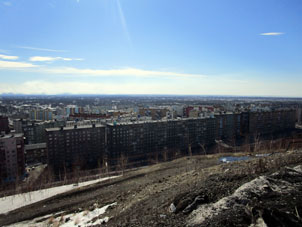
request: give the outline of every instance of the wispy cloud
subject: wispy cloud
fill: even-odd
[[[4,61],[0,60],[0,69],[17,69],[32,68],[37,66],[29,63],[24,62],[20,62]]]
[[[75,61],[73,60],[79,61],[84,59],[78,58],[69,58],[59,57],[55,57],[39,56],[33,56],[32,58],[31,56],[29,60],[35,62],[48,62],[60,60],[65,61]]]
[[[270,32],[266,33],[260,33],[260,35],[265,36],[277,36],[285,34],[286,33],[280,32]]]
[[[16,60],[20,57],[17,56],[13,56],[5,55],[0,54],[0,59],[9,60]]]
[[[12,4],[12,3],[8,1],[4,1],[3,4],[3,5],[7,6],[11,6]]]
[[[3,53],[8,54],[10,52],[8,50],[0,49],[0,53]]]
[[[65,50],[61,50],[51,49],[45,48],[41,48],[26,46],[17,46],[17,48],[25,49],[30,50],[40,51],[53,52],[68,52]]]
[[[133,82],[103,81],[87,81],[83,82],[79,81],[61,81],[63,80],[52,81],[34,80],[21,83],[0,83],[0,93],[45,94],[61,94],[65,93],[76,94],[176,94],[199,95],[203,94],[212,95],[231,95],[280,96],[289,96],[298,97],[302,95],[299,83],[286,83],[255,81],[249,81],[249,83],[237,83],[233,81],[225,81],[214,79],[188,80],[174,80],[164,81],[160,83],[142,80],[138,80]]]
[[[193,74],[182,73],[172,72],[160,71],[146,70],[133,68],[117,69],[82,69],[70,67],[66,67],[64,68],[42,68],[42,71],[49,73],[58,74],[63,74],[78,75],[87,77],[88,76],[100,77],[111,76],[116,76],[149,77],[197,77],[201,78],[202,77],[206,77],[205,75]]]
[[[0,69],[12,69],[10,70],[19,69],[23,68],[23,71],[41,73],[50,74],[54,75],[59,74],[69,75],[81,77],[131,77],[144,78],[148,77],[157,78],[168,78],[172,79],[179,78],[204,78],[209,77],[206,75],[185,73],[166,71],[149,70],[133,68],[111,69],[88,69],[90,68],[82,69],[74,67],[50,67],[46,65],[37,65],[30,63],[24,62],[20,62],[0,61]],[[38,57],[35,59],[31,59],[35,62],[42,61],[40,62],[45,62],[53,60],[51,57]],[[70,59],[67,59],[68,62]]]
[[[123,11],[122,7],[119,0],[116,0],[117,2],[118,11],[122,27],[126,37],[130,45],[132,45],[131,43],[131,39],[129,33],[126,21]]]

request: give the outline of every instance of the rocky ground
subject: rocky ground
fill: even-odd
[[[302,176],[301,167],[297,167],[302,161],[302,151],[290,151],[290,152],[274,154],[267,157],[255,158],[245,161],[221,164],[217,159],[223,155],[194,156],[181,158],[173,161],[154,165],[125,173],[124,176],[71,191],[19,209],[4,215],[0,215],[0,226],[33,219],[39,217],[60,212],[60,222],[55,225],[64,224],[64,215],[85,210],[93,210],[95,206],[102,207],[106,205],[116,203],[116,205],[109,208],[100,218],[109,217],[109,221],[102,224],[102,226],[210,226],[262,226],[302,226],[300,215],[302,215],[302,192],[301,188]],[[57,216],[53,214],[52,219]],[[47,223],[54,226],[51,222]]]

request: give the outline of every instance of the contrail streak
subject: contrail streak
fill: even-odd
[[[125,34],[130,46],[132,46],[131,38],[130,37],[127,26],[126,20],[124,16],[124,14],[122,8],[122,7],[119,0],[117,0],[117,5],[120,18],[123,30]]]

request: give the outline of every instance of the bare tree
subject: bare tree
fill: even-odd
[[[167,155],[168,152],[166,147],[163,152],[163,161],[165,161],[165,163],[168,159],[168,153]]]
[[[254,152],[257,152],[259,149],[260,142],[260,138],[258,133],[255,133],[254,136]]]
[[[127,167],[128,162],[128,158],[122,153],[121,152],[121,156],[120,156],[118,165],[122,172],[123,175],[124,173],[124,171]]]
[[[192,156],[192,152],[191,143],[189,143],[188,148],[188,152],[189,156]]]
[[[197,144],[201,147],[204,153],[204,155],[208,155],[207,154],[204,144],[199,144],[201,143]]]

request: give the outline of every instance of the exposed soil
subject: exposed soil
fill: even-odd
[[[281,169],[280,178],[291,180],[291,176],[282,173],[282,168],[286,166],[294,166],[302,163],[302,151],[300,152],[289,152],[276,154],[266,157],[225,164],[218,163],[218,159],[221,155],[194,156],[181,158],[170,162],[162,163],[128,172],[124,176],[92,185],[53,197],[49,199],[16,210],[4,215],[0,215],[0,226],[27,220],[62,211],[68,213],[91,208],[97,203],[100,207],[117,201],[117,205],[106,211],[106,216],[111,217],[106,226],[184,226],[190,224],[188,220],[194,211],[203,204],[212,204],[227,196],[231,195],[243,184],[251,181],[260,175],[268,175]],[[272,195],[253,200],[249,203],[250,211],[230,209],[206,222],[201,226],[248,226],[261,217],[265,220],[272,219],[271,224],[279,220],[273,220],[276,216],[285,219],[284,223],[292,223],[301,224],[296,214],[302,215],[301,204],[302,193],[299,189],[295,194],[286,194],[281,197]],[[292,180],[297,181],[297,177]]]

